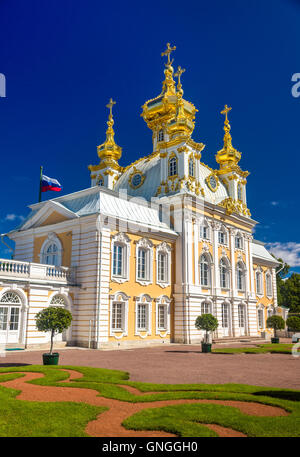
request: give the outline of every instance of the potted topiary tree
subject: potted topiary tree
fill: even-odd
[[[271,316],[267,319],[267,327],[269,328],[273,328],[274,330],[274,337],[271,338],[271,342],[274,343],[279,343],[279,337],[276,336],[276,331],[279,330],[283,330],[285,327],[285,323],[284,319],[281,316],[275,315]]]
[[[202,343],[202,352],[206,353],[211,352],[211,344],[209,341],[209,332],[211,332],[215,331],[218,327],[218,321],[216,317],[211,314],[203,314],[199,316],[198,316],[195,322],[195,327],[199,330],[205,330],[205,338],[203,342]]]
[[[61,333],[68,328],[71,324],[72,318],[72,314],[67,310],[61,307],[56,306],[50,306],[37,313],[36,318],[36,326],[39,331],[51,332],[50,337],[50,353],[43,353],[43,365],[58,365],[59,353],[53,353],[53,340],[55,333]]]
[[[296,332],[300,332],[300,317],[295,316],[291,316],[287,318],[286,323],[287,327],[292,331],[296,333]],[[299,342],[300,338],[294,339],[294,337],[296,337],[299,335],[294,335],[293,340],[291,341]]]

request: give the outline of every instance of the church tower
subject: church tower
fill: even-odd
[[[112,112],[113,105],[117,103],[111,99],[106,107],[109,108],[109,117],[107,123],[108,127],[106,133],[106,138],[105,142],[97,147],[97,152],[100,159],[100,164],[96,165],[89,165],[89,169],[91,173],[91,185],[92,187],[97,185],[104,186],[109,189],[113,189],[115,183],[121,173],[121,168],[118,162],[122,154],[122,148],[115,143],[114,137],[115,133],[113,128],[114,122]]]
[[[234,148],[232,144],[232,138],[230,133],[231,127],[228,118],[228,113],[232,108],[225,105],[224,109],[220,113],[225,115],[224,128],[224,144],[222,149],[217,152],[216,156],[216,160],[220,167],[217,171],[218,176],[226,187],[228,191],[229,197],[224,200],[221,204],[226,209],[228,213],[237,212],[245,216],[250,216],[250,213],[247,207],[246,196],[246,185],[247,181],[246,178],[249,174],[248,170],[243,172],[238,164],[241,158],[241,153]]]

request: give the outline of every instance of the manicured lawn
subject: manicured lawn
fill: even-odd
[[[290,413],[286,416],[270,417],[255,416],[242,413],[237,407],[212,404],[183,404],[154,408],[147,408],[127,418],[123,423],[126,428],[138,430],[162,430],[186,437],[216,436],[216,433],[200,423],[216,424],[237,430],[249,436],[262,436],[293,437],[300,436],[300,391],[238,384],[157,384],[130,382],[128,373],[120,371],[97,368],[66,366],[53,367],[33,366],[0,368],[0,382],[8,381],[24,375],[17,372],[40,372],[44,374],[43,378],[36,379],[28,382],[36,385],[62,386],[61,381],[68,379],[69,374],[62,369],[69,369],[82,373],[83,377],[62,383],[64,387],[79,387],[97,390],[101,396],[131,403],[181,399],[203,399],[236,400],[259,403],[281,407]],[[105,408],[93,406],[88,404],[71,402],[40,403],[15,399],[18,391],[0,386],[0,436],[85,436],[84,430],[87,423],[97,417]],[[134,386],[144,395],[137,395],[125,389],[122,385]]]
[[[234,347],[228,348],[217,348],[212,350],[213,353],[225,354],[236,353],[254,354],[261,353],[272,353],[291,354],[291,349],[292,351],[293,344],[282,344],[284,343],[275,344],[269,343],[271,344],[265,344],[257,345],[257,347],[242,347],[238,348]],[[299,348],[298,351],[299,353]]]

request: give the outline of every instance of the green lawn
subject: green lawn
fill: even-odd
[[[238,348],[234,347],[226,348],[217,348],[212,350],[213,353],[231,354],[238,353],[252,354],[261,353],[272,353],[291,354],[291,349],[292,351],[293,344],[287,344],[281,343],[275,344],[270,343],[266,344],[261,344],[254,347],[242,347]],[[298,351],[299,353],[299,348]]]
[[[172,399],[207,399],[236,400],[260,403],[282,407],[291,414],[287,416],[275,417],[261,417],[244,414],[234,407],[211,404],[185,404],[156,408],[148,408],[127,418],[123,424],[126,428],[140,430],[163,430],[185,437],[216,436],[216,433],[201,424],[201,422],[217,424],[240,431],[249,436],[270,436],[279,437],[300,436],[300,391],[238,384],[157,384],[130,382],[128,373],[119,371],[97,368],[65,366],[54,367],[48,366],[0,367],[0,383],[22,376],[21,372],[40,372],[44,374],[43,378],[27,381],[33,384],[61,386],[61,381],[67,379],[69,375],[64,369],[71,369],[82,373],[83,377],[64,383],[64,387],[81,387],[97,390],[101,396],[131,403]],[[45,403],[16,400],[17,391],[0,386],[0,436],[85,436],[84,430],[87,423],[97,417],[105,408],[71,402]],[[143,392],[144,396],[137,396],[119,385],[132,385]]]

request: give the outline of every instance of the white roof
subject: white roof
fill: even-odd
[[[253,257],[257,258],[257,259],[273,263],[275,265],[279,264],[275,258],[270,254],[264,246],[264,243],[257,240],[253,240],[252,247],[252,249]]]

